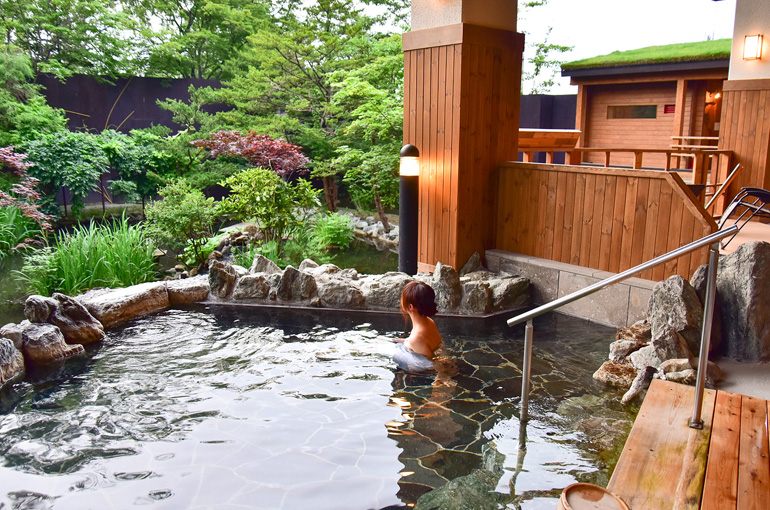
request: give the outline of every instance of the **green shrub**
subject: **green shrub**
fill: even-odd
[[[230,188],[231,194],[220,202],[223,212],[240,221],[255,219],[267,240],[280,241],[286,236],[305,230],[307,225],[307,210],[318,205],[318,191],[313,189],[308,181],[299,179],[295,185],[284,181],[271,170],[263,168],[251,168],[223,180],[221,184]],[[281,246],[279,243],[278,250],[280,255]]]
[[[190,248],[194,265],[201,264],[205,259],[203,248],[211,236],[213,223],[218,213],[218,209],[212,198],[206,198],[201,191],[194,189],[184,181],[178,181],[168,184],[158,192],[163,200],[151,202],[146,208],[146,216],[149,223],[149,235],[159,243],[167,246],[176,252],[181,253],[186,249]]]
[[[155,246],[151,241],[144,225],[129,226],[127,217],[99,226],[93,222],[88,226],[79,225],[72,233],[57,233],[52,246],[38,251],[26,257],[22,269],[16,275],[27,284],[29,292],[45,295],[60,292],[70,295],[75,295],[95,287],[107,287],[112,288],[129,286],[153,280],[157,274],[154,256]]]
[[[332,213],[319,218],[316,222],[313,229],[315,245],[321,250],[328,249],[332,247],[347,248],[354,239],[354,227],[349,216],[336,213]]]

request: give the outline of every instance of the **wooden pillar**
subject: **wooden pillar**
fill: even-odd
[[[588,86],[582,84],[578,84],[578,92],[577,96],[575,129],[581,132],[580,136],[575,147],[586,147],[587,141],[586,137],[587,131],[587,125],[588,113],[587,109],[588,101]]]
[[[416,145],[421,152],[420,165],[418,270],[430,272],[438,261],[460,269],[474,252],[481,252],[494,246],[496,208],[497,168],[500,163],[517,158],[521,79],[521,67],[524,36],[513,31],[467,23],[459,23],[409,32],[403,35],[404,65],[404,142]]]

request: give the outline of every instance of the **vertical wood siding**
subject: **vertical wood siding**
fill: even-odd
[[[496,210],[496,174],[498,164],[516,159],[520,94],[521,55],[523,41],[519,34],[463,25],[462,42],[410,49],[405,42],[404,142],[416,145],[421,152],[419,195],[419,222],[418,261],[422,270],[441,262],[460,268],[475,251],[481,252],[494,246]],[[414,40],[424,35],[416,33]]]
[[[734,150],[734,163],[741,163],[744,168],[727,190],[726,198],[727,202],[738,193],[741,187],[757,187],[770,189],[770,80],[752,80],[748,87],[744,86],[739,82],[725,82],[723,97],[719,147]]]
[[[716,224],[696,202],[695,198],[677,174],[670,173],[519,163],[508,163],[500,169],[498,192],[497,249],[618,273],[716,231]],[[704,248],[642,273],[640,277],[658,281],[675,274],[690,278],[699,265],[707,262],[708,250]]]

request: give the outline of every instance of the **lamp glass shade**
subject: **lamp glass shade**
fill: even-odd
[[[419,176],[419,157],[400,157],[400,165],[399,172],[401,176]]]
[[[756,35],[746,35],[744,41],[743,60],[755,60],[761,58],[762,42],[763,36],[758,34]]]

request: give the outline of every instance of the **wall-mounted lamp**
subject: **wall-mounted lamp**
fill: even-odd
[[[419,150],[414,145],[408,144],[400,149],[399,214],[399,271],[412,275],[417,274],[418,229],[419,225]]]
[[[746,35],[744,40],[743,59],[746,60],[752,60],[761,59],[761,55],[763,42],[763,37],[760,33],[756,35]]]

